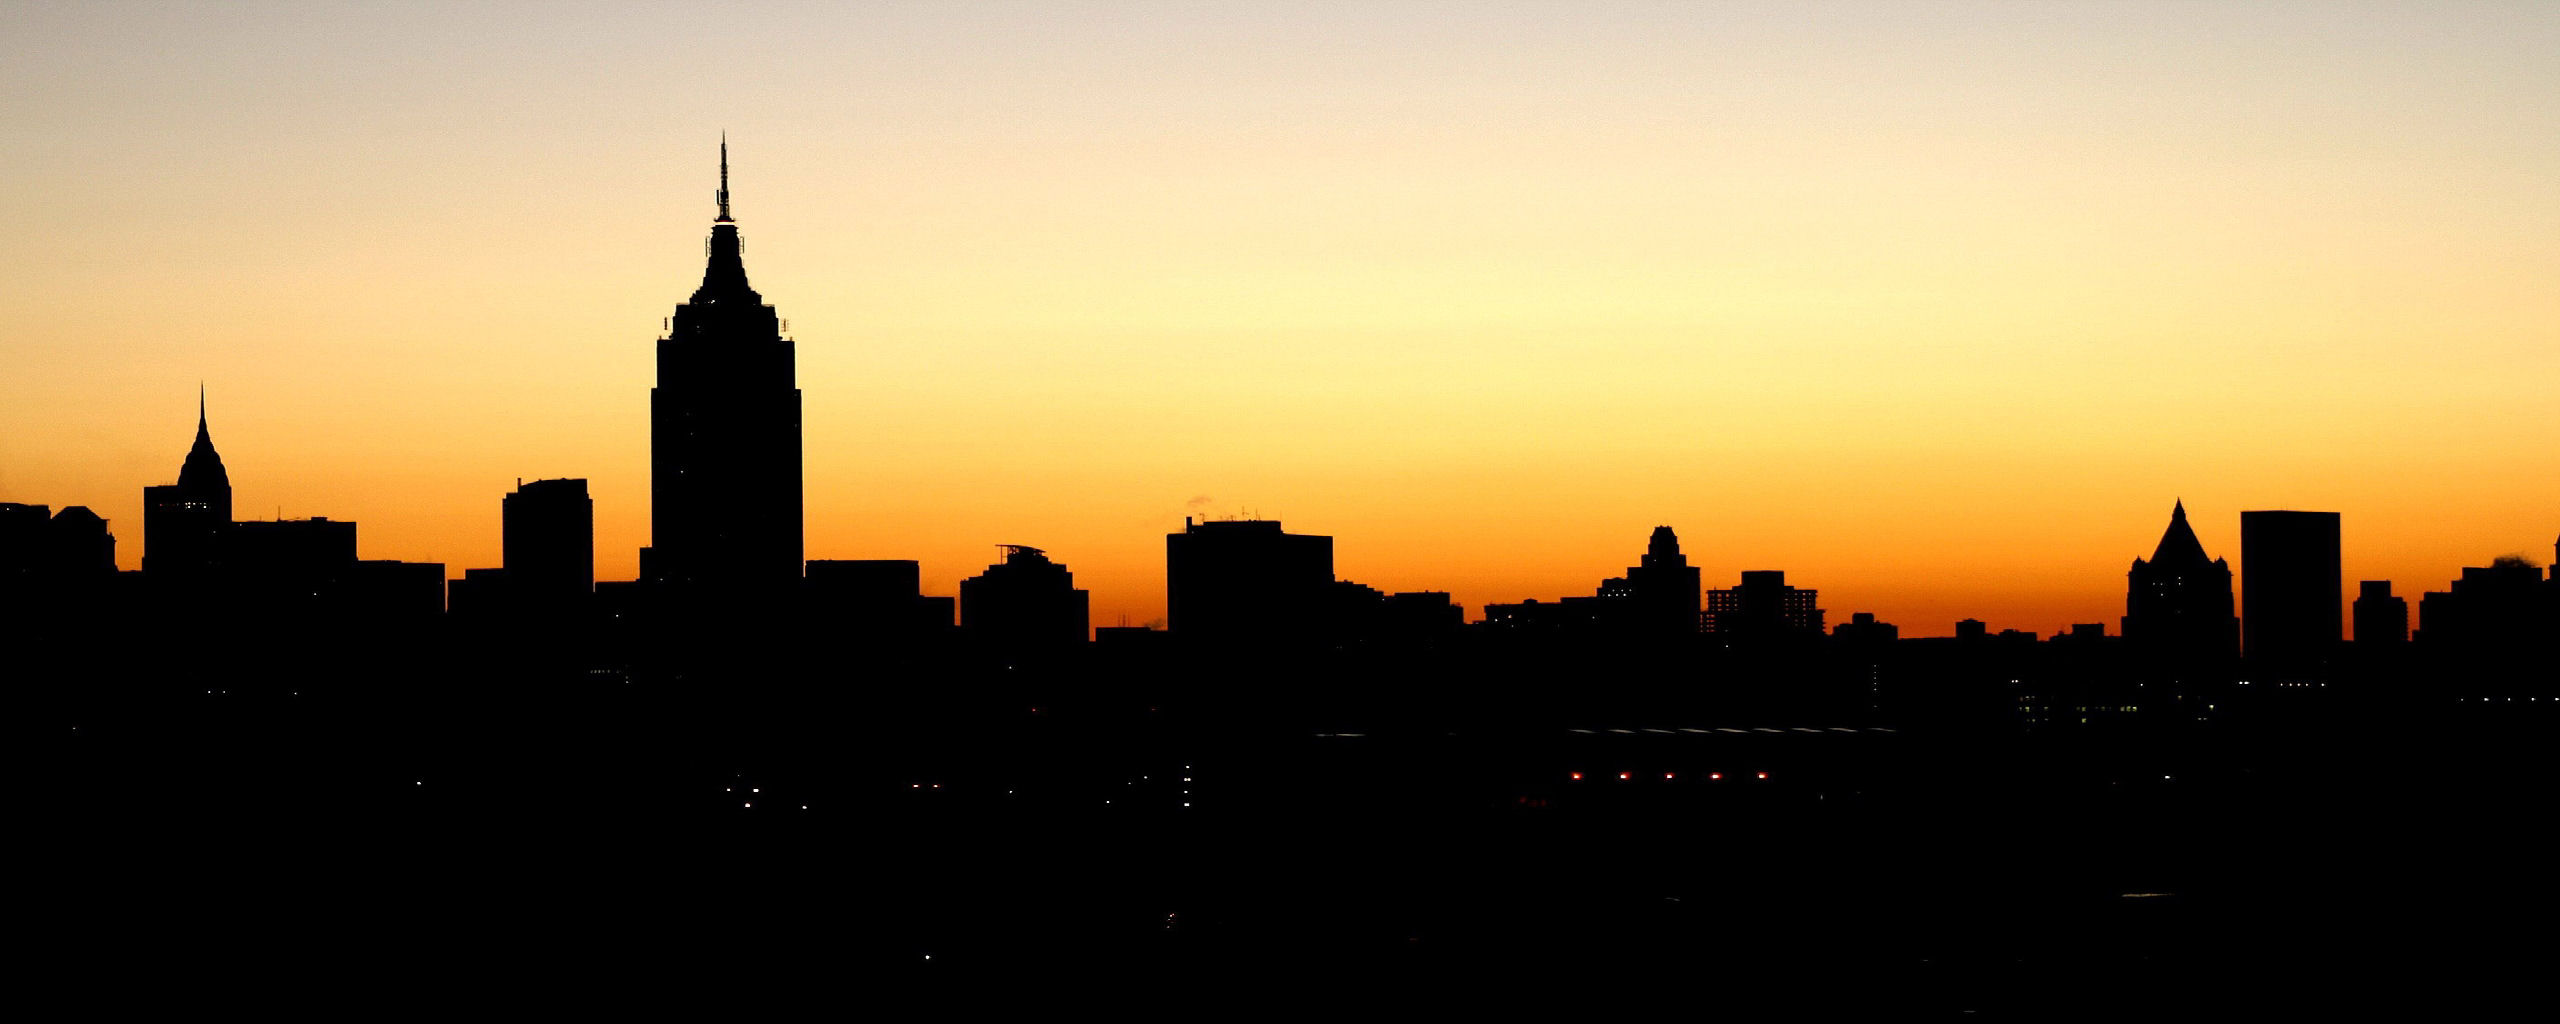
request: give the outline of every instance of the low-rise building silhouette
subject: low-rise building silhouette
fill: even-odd
[[[823,632],[845,634],[859,641],[902,643],[936,638],[953,629],[956,602],[954,597],[922,595],[920,564],[913,560],[812,560],[806,563],[803,587],[805,616]]]
[[[1784,571],[1774,570],[1744,571],[1737,587],[1707,591],[1701,629],[1725,644],[1821,637],[1824,630],[1824,611],[1818,607],[1818,591],[1786,585]]]
[[[1852,621],[1835,625],[1832,634],[1835,640],[1854,645],[1878,645],[1891,643],[1900,637],[1898,627],[1890,623],[1880,622],[1872,612],[1853,612]]]
[[[2425,593],[2421,598],[2416,642],[2438,651],[2501,653],[2548,641],[2553,634],[2555,611],[2542,569],[2520,558],[2502,557],[2485,567],[2465,567],[2446,591]]]
[[[2405,598],[2392,595],[2390,581],[2360,581],[2358,597],[2353,605],[2354,641],[2359,646],[2404,645],[2409,639],[2409,608]]]

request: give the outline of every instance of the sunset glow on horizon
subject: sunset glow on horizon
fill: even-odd
[[[649,395],[660,323],[701,279],[719,133],[728,132],[746,271],[797,339],[809,558],[917,558],[929,593],[950,595],[1010,543],[1044,547],[1090,592],[1097,627],[1163,617],[1165,536],[1191,517],[1252,515],[1335,538],[1337,575],[1388,591],[1449,590],[1465,607],[1590,593],[1668,523],[1711,588],[1764,568],[1819,591],[1834,623],[1862,610],[1928,637],[1967,617],[2047,634],[2124,614],[2125,576],[2182,499],[2208,552],[2241,567],[2239,512],[2283,507],[2341,513],[2346,581],[2388,579],[2412,598],[2501,553],[2549,559],[2560,518],[2560,16],[2554,5],[1847,4],[802,6],[13,6],[0,13],[0,92],[12,233],[0,246],[15,322],[0,355],[0,501],[89,506],[112,521],[123,568],[141,560],[141,488],[172,481],[194,432],[199,381],[242,517],[355,519],[363,557],[497,566],[500,498],[521,478],[586,477],[595,502],[597,578],[630,580],[649,535]]]

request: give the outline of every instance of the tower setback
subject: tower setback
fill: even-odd
[[[784,593],[802,573],[803,541],[802,437],[793,343],[782,335],[777,314],[749,284],[742,263],[739,231],[730,214],[725,137],[721,149],[721,185],[703,282],[686,303],[676,306],[669,332],[657,342],[657,386],[651,390],[652,490],[652,548],[646,552],[644,575],[661,583],[704,591]]]

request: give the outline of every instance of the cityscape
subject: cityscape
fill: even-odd
[[[227,383],[164,383],[170,410],[196,399],[193,435],[145,466],[0,474],[0,632],[23,765],[14,793],[37,878],[30,923],[64,979],[147,969],[189,989],[253,999],[306,977],[408,1005],[390,992],[537,983],[642,992],[628,971],[765,990],[1060,973],[1126,994],[1164,980],[1291,979],[1293,994],[1452,984],[1453,1000],[1711,992],[1721,1007],[1822,1017],[2156,1018],[2220,1007],[2495,1006],[2488,993],[2540,977],[2549,954],[2551,814],[2560,723],[2560,509],[2547,474],[2485,474],[2513,494],[2499,512],[2440,499],[2444,531],[2474,543],[2484,522],[2507,532],[2413,580],[2408,552],[2440,550],[2394,526],[2389,579],[2362,572],[2379,542],[2357,542],[2364,505],[2210,506],[2185,490],[2090,514],[2146,524],[2045,573],[1986,568],[1951,597],[1913,598],[1926,573],[1880,568],[1888,585],[1826,557],[1811,569],[1632,499],[1605,520],[1516,529],[1623,530],[1623,545],[1599,560],[1580,549],[1476,544],[1480,525],[1385,560],[1336,558],[1368,541],[1328,520],[1192,500],[1177,524],[1132,516],[1109,541],[1085,531],[936,538],[929,552],[829,519],[814,495],[839,487],[815,410],[851,399],[750,279],[747,230],[761,142],[713,127],[702,134],[699,280],[667,280],[651,310],[578,309],[576,315],[659,322],[615,359],[647,366],[645,499],[593,485],[619,470],[526,459],[542,474],[469,497],[476,521],[419,511],[393,537],[477,533],[497,537],[494,564],[386,557],[384,504],[289,515],[261,491],[234,490],[262,461],[301,464],[297,451],[235,442]],[[1896,538],[1944,513],[1870,502],[1846,520]],[[1570,549],[1583,583],[1504,565]],[[1276,1003],[1233,989],[1182,1007],[1222,1015]],[[902,423],[873,439],[883,460],[945,425]],[[2560,419],[2507,423],[2526,449],[2560,440]],[[2009,580],[2034,593],[1922,620]],[[2524,314],[2526,337],[2560,345],[2560,316]],[[689,252],[691,226],[650,224],[669,252]],[[2110,614],[2039,596],[2104,591]],[[644,516],[646,542],[627,548],[615,523]],[[948,565],[947,544],[979,545],[984,562]]]

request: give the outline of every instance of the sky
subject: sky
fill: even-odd
[[[1164,536],[1190,517],[1258,516],[1336,538],[1336,574],[1386,590],[1449,590],[1464,606],[1590,593],[1668,523],[1711,587],[1764,568],[1819,590],[1834,622],[1864,610],[1925,637],[1968,617],[2044,633],[2122,616],[2126,573],[2182,498],[2208,551],[2242,568],[2241,509],[2339,511],[2347,580],[2388,579],[2412,595],[2511,551],[2547,562],[2560,529],[2560,4],[1793,3],[0,4],[0,295],[0,500],[86,506],[111,519],[123,567],[141,560],[141,487],[175,480],[203,383],[240,517],[356,519],[362,557],[498,565],[501,497],[521,478],[586,477],[595,500],[599,578],[631,579],[648,535],[648,397],[659,325],[699,282],[723,130],[751,281],[792,325],[803,401],[808,557],[920,559],[928,593],[950,594],[1013,543],[1044,547],[1090,591],[1097,626],[1161,619]]]

